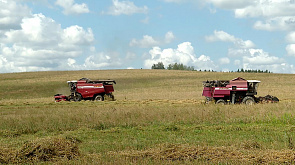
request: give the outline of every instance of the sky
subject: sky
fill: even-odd
[[[193,66],[195,70],[234,71],[241,69],[268,70],[274,73],[295,73],[295,0],[163,0],[153,0],[147,1],[131,0],[5,0],[0,0],[0,73],[43,71],[70,70],[134,69],[151,69],[152,65],[162,61],[166,68],[169,64],[180,63],[189,66]]]

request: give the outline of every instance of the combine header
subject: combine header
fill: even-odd
[[[246,80],[240,77],[239,77],[232,80],[222,80],[204,81],[203,84],[204,87],[202,95],[206,97],[206,102],[213,101],[217,104],[226,104],[231,103],[233,104],[238,103],[242,103],[250,105],[260,102],[260,103],[269,102],[278,102],[279,100],[278,98],[270,95],[268,95],[264,97],[255,97],[256,94],[257,96],[257,89],[260,82],[261,81],[255,80]]]
[[[79,80],[69,81],[67,81],[68,85],[69,85],[71,94],[67,96],[61,94],[57,94],[54,96],[55,100],[55,102],[66,101],[76,101],[87,100],[102,101],[106,99],[114,100],[114,95],[111,93],[114,92],[113,84],[117,83],[113,80],[91,80],[87,78],[83,78]]]

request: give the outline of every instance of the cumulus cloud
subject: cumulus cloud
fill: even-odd
[[[235,10],[235,16],[239,18],[250,17],[277,17],[294,15],[295,13],[294,8],[295,10],[295,5],[293,1],[287,0],[274,0],[276,1],[270,0],[259,0],[257,1],[251,1],[251,4],[245,6],[241,8],[234,8]]]
[[[165,43],[167,44],[168,43],[172,42],[175,38],[174,34],[171,32],[167,32],[164,39],[158,39],[158,40],[153,38],[153,37],[148,35],[144,35],[142,39],[141,40],[133,39],[130,41],[129,46],[133,47],[150,48],[156,46],[161,45]]]
[[[293,16],[287,16],[285,17],[275,17],[267,19],[263,21],[256,21],[254,25],[253,26],[254,28],[259,30],[274,31],[286,31],[293,30],[295,27],[295,17]]]
[[[21,17],[14,19],[15,15],[11,14],[11,19],[7,13],[8,20],[13,20],[8,25],[11,27],[16,27],[18,28],[2,29],[2,35],[0,35],[0,72],[13,72],[34,71],[57,70],[88,69],[99,69],[102,67],[109,67],[121,65],[121,59],[117,57],[116,53],[97,53],[93,47],[94,36],[91,28],[86,29],[77,25],[70,26],[62,29],[61,25],[54,20],[42,14],[29,14],[31,13],[25,15],[25,17]],[[8,1],[5,4],[7,8],[11,7],[15,11],[9,11],[9,13],[16,13],[22,9],[26,13],[30,11],[27,7],[18,5],[13,1]],[[83,59],[84,57],[84,62],[80,63],[76,62],[76,58]],[[0,5],[0,9],[4,6]],[[5,13],[2,9],[1,12]],[[4,28],[1,25],[0,28]],[[112,60],[114,58],[117,60]]]
[[[261,49],[254,49],[255,46],[253,42],[248,40],[245,41],[241,39],[227,33],[223,31],[214,31],[214,35],[206,36],[205,39],[210,42],[215,42],[219,41],[226,42],[231,42],[235,46],[228,48],[228,56],[234,59],[234,65],[238,66],[238,68],[251,69],[272,70],[270,71],[284,73],[291,72],[295,72],[293,66],[286,63],[284,59],[279,57],[273,56]],[[224,65],[230,64],[230,59],[227,57],[223,57],[219,59],[219,64]],[[290,44],[290,46],[286,48],[289,54],[295,56],[295,44]],[[286,40],[293,41],[292,37],[293,37],[294,33],[290,33]]]
[[[248,6],[254,3],[256,1],[242,0],[238,0],[234,1],[230,0],[208,0],[206,1],[215,5],[215,6],[220,8],[227,9],[232,9],[243,8]]]
[[[175,38],[174,34],[172,34],[174,33],[170,31],[166,33],[165,38],[165,42],[168,43],[172,42]]]
[[[0,0],[0,30],[17,29],[21,28],[19,23],[21,22],[22,18],[30,16],[30,13],[31,11],[27,6],[19,4],[13,1],[6,1],[2,0],[1,2]]]
[[[140,40],[134,39],[133,38],[129,44],[131,46],[137,46],[142,48],[146,48],[155,46],[159,44],[159,42],[155,40],[152,36],[146,35],[145,36],[144,34],[143,39]]]
[[[224,57],[219,59],[219,64],[221,65],[225,65],[230,64],[230,59],[228,57]]]
[[[22,21],[20,30],[10,30],[5,33],[6,38],[5,41],[9,43],[13,43],[14,48],[26,48],[26,50],[31,49],[34,51],[38,51],[41,50],[50,53],[62,52],[63,56],[71,55],[78,53],[81,46],[85,45],[89,45],[93,42],[94,38],[93,34],[91,29],[85,30],[83,28],[76,25],[75,26],[71,26],[63,30],[60,25],[56,23],[53,19],[46,17],[42,14],[35,14],[28,18],[24,18]]]
[[[131,15],[137,13],[146,13],[148,12],[148,8],[147,6],[141,7],[137,7],[133,2],[129,1],[125,1],[113,0],[113,4],[109,9],[107,12],[103,12],[103,13],[111,15],[115,15],[116,16],[124,14],[125,15]]]
[[[236,47],[243,48],[251,48],[255,47],[255,45],[252,41],[248,40],[245,41],[227,33],[223,31],[217,31],[215,30],[213,35],[207,36],[205,37],[206,41],[211,42],[221,41],[226,42],[230,42],[234,43]]]
[[[295,31],[293,31],[289,33],[286,37],[286,41],[289,43],[295,43]]]
[[[259,0],[255,1],[243,0],[234,1],[230,0],[207,0],[207,3],[213,4],[216,7],[223,9],[232,10],[234,13],[236,18],[247,18],[251,17],[261,19],[257,21],[253,24],[254,29],[271,31],[278,30],[290,30],[294,29],[295,25],[295,4],[293,0]]]
[[[75,70],[93,70],[105,68],[109,68],[120,67],[122,64],[121,60],[116,52],[111,53],[107,53],[101,52],[100,53],[96,53],[92,55],[87,56],[87,58],[80,64],[74,59],[73,58],[69,58],[67,59],[67,63],[62,64],[60,67],[63,68],[69,68]],[[114,60],[115,59],[117,60]]]
[[[173,3],[178,3],[187,2],[189,0],[163,0],[164,2]]]
[[[286,37],[286,41],[289,43],[291,43],[286,46],[286,51],[289,56],[294,56],[295,58],[295,32],[293,31],[289,33]]]
[[[216,70],[217,68],[213,61],[209,57],[204,55],[199,55],[201,56],[197,57],[194,52],[194,49],[190,42],[185,42],[178,45],[177,49],[167,48],[169,49],[163,49],[163,50],[159,47],[153,47],[149,52],[149,56],[144,62],[145,69],[146,68],[151,68],[152,65],[159,62],[163,62],[164,65],[167,66],[170,64],[177,63],[181,63],[188,66],[194,66],[195,69],[205,69]]]
[[[266,52],[261,49],[249,49],[249,56],[244,56],[243,58],[243,62],[245,63],[249,63],[253,65],[270,65],[279,63],[283,63],[284,61],[285,60],[278,58],[280,57],[271,56]]]
[[[295,71],[293,65],[289,65],[283,58],[278,58],[280,57],[273,56],[261,49],[232,49],[229,51],[229,55],[238,59],[234,60],[234,66],[235,64],[238,68],[249,69],[253,69],[268,70],[273,72],[282,73],[294,73]]]
[[[84,3],[80,4],[75,3],[74,0],[58,0],[54,3],[59,6],[60,6],[64,9],[63,12],[65,15],[78,14],[88,13],[90,12],[88,7],[87,4]]]
[[[294,56],[295,58],[295,44],[290,44],[286,46],[286,50],[288,55],[290,56]]]

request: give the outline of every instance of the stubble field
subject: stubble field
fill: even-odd
[[[0,74],[0,163],[69,164],[215,164],[256,164],[261,163],[270,164],[295,163],[295,143],[294,88],[295,80],[293,75],[289,74],[220,73],[212,72],[182,71],[154,70],[104,70],[100,71],[80,71],[46,72]],[[274,104],[257,104],[252,106],[238,105],[229,105],[223,106],[212,104],[205,104],[202,95],[202,80],[228,80],[237,77],[242,77],[246,79],[256,79],[261,81],[257,95],[264,96],[268,94],[277,96],[281,102]],[[90,101],[54,103],[53,95],[58,93],[69,94],[66,81],[79,79],[83,77],[94,79],[113,79],[117,81],[114,94],[117,101],[94,102]]]

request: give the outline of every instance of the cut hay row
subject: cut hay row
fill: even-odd
[[[105,70],[101,71],[40,72],[25,73],[1,74],[0,87],[0,164],[10,163],[15,164],[160,164],[220,164],[240,164],[258,164],[262,163],[269,164],[294,164],[295,128],[294,112],[295,100],[293,91],[295,82],[293,75],[285,74],[214,73],[209,73],[193,71],[141,70]],[[281,101],[276,104],[257,104],[253,106],[238,105],[220,106],[213,104],[204,104],[205,99],[202,95],[202,81],[220,79],[231,79],[237,77],[242,77],[246,79],[256,79],[261,81],[258,91],[258,95],[263,96],[269,94],[277,96]],[[79,79],[83,77],[94,79],[114,79],[117,83],[114,87],[116,101],[96,102],[90,101],[54,103],[53,95],[59,93],[67,94],[68,88],[66,81]]]
[[[232,147],[221,147],[199,146],[180,145],[170,144],[162,144],[152,148],[140,151],[134,150],[129,150],[117,152],[110,152],[109,155],[120,155],[132,160],[140,159],[144,158],[148,158],[156,160],[181,161],[203,161],[209,163],[231,162],[235,164],[241,163],[250,164],[291,164],[295,163],[295,150],[279,150],[281,151],[273,150],[245,149],[241,149]]]
[[[45,138],[33,140],[25,143],[20,149],[0,148],[0,163],[3,164],[13,164],[30,163],[47,162],[51,161],[52,162],[63,160],[70,160],[79,158],[81,155],[80,151],[78,148],[77,141],[67,139],[58,137],[48,137],[50,138]]]

